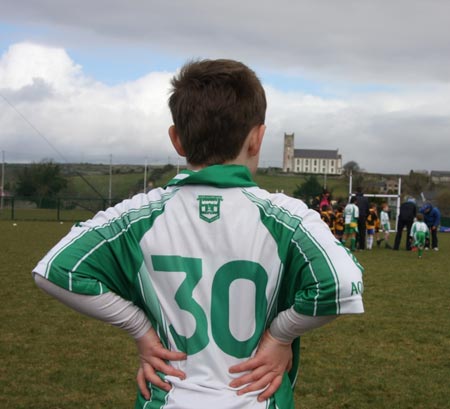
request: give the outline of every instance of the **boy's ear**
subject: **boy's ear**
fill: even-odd
[[[184,148],[183,148],[178,134],[176,129],[174,125],[173,125],[169,127],[168,133],[171,141],[176,151],[180,156],[184,157],[186,156]]]
[[[252,129],[248,147],[248,153],[250,156],[254,156],[258,155],[261,148],[262,143],[266,128],[267,127],[264,124],[257,126]]]

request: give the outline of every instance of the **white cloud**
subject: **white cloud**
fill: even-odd
[[[168,143],[167,128],[170,124],[170,117],[166,102],[171,73],[152,73],[134,82],[125,83],[117,86],[107,86],[84,76],[81,67],[72,61],[64,50],[40,45],[24,43],[12,46],[0,61],[0,91],[16,109],[3,102],[5,106],[1,111],[0,117],[7,140],[2,140],[3,149],[15,152],[26,150],[32,158],[35,153],[61,160],[57,153],[47,145],[45,138],[66,158],[79,158],[81,154],[86,160],[90,160],[91,155],[108,155],[112,153],[118,157],[141,159],[146,157],[167,158],[168,155],[174,156]],[[23,135],[28,135],[27,144],[23,144]]]
[[[23,160],[38,160],[45,158],[61,159],[47,143],[40,133],[69,161],[107,161],[111,153],[117,162],[129,161],[143,163],[146,157],[151,161],[165,162],[169,156],[173,164],[176,157],[167,137],[167,129],[171,122],[167,102],[170,78],[173,72],[152,72],[136,80],[110,86],[85,75],[81,66],[62,48],[26,43],[12,45],[0,60],[0,91],[26,119],[22,118],[5,100],[0,99],[0,148],[6,151],[9,162],[14,156]],[[265,86],[268,98],[267,131],[261,158],[263,166],[281,166],[283,132],[296,132],[296,148],[339,149],[345,162],[355,159],[361,167],[371,171],[408,173],[410,169],[448,169],[448,138],[450,127],[450,86],[446,84],[418,87],[398,87],[391,91],[340,94],[332,98],[299,92],[285,92],[269,85]],[[32,129],[26,120],[37,129]]]
[[[19,90],[27,86],[32,86],[38,80],[47,84],[51,87],[62,89],[71,89],[79,83],[80,83],[81,67],[72,61],[64,49],[45,47],[30,43],[20,43],[12,45],[2,57],[0,64],[0,88],[7,88],[13,91]]]

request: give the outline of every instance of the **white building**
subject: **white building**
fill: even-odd
[[[431,171],[430,175],[433,183],[449,183],[450,181],[450,171]]]
[[[338,149],[334,150],[306,149],[294,149],[294,133],[290,134],[284,133],[284,140],[283,172],[287,172],[317,174],[342,175],[342,156],[338,153]]]

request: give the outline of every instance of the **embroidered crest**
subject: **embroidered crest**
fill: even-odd
[[[222,196],[198,196],[197,200],[199,201],[199,218],[209,223],[216,221],[220,218],[220,203],[223,199]]]

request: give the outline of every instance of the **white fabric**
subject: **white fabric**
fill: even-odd
[[[125,330],[135,339],[142,337],[152,326],[142,310],[132,303],[111,292],[106,293],[96,296],[92,296],[77,294],[64,289],[52,283],[48,280],[38,274],[33,274],[36,285],[44,291],[67,306],[83,314],[100,320]]]
[[[296,312],[293,307],[280,313],[273,321],[270,327],[270,332],[273,337],[278,340],[285,343],[291,342],[298,337],[313,329],[318,328],[332,321],[337,317],[336,315],[322,316],[307,316]]]

